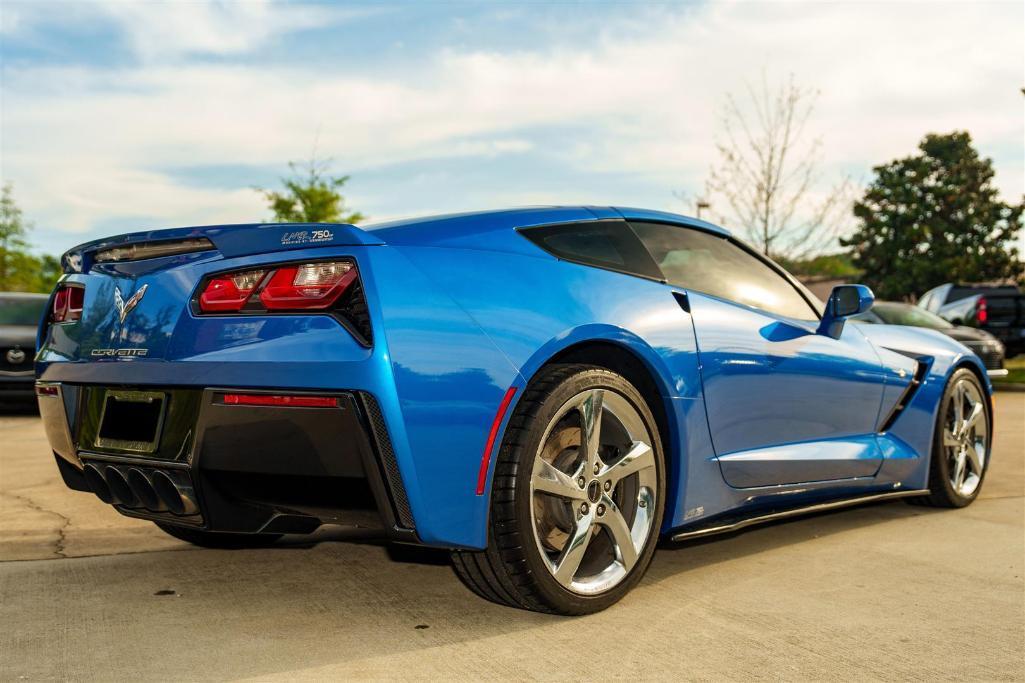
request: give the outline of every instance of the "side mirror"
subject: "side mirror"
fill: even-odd
[[[837,339],[841,336],[846,318],[863,313],[869,310],[874,302],[874,295],[869,287],[862,285],[841,285],[834,287],[826,304],[826,309],[817,332],[824,335]]]

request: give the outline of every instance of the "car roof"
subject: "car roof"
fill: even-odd
[[[702,220],[668,212],[628,207],[580,206],[539,206],[427,216],[359,226],[387,244],[405,246],[420,246],[424,245],[531,252],[527,241],[515,238],[514,229],[546,225],[604,220],[656,221],[710,232],[726,237],[731,236],[727,230]]]

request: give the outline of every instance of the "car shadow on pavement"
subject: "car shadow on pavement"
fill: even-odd
[[[800,517],[780,520],[718,535],[678,542],[663,541],[654,561],[645,578],[645,582],[656,582],[677,576],[682,572],[729,560],[734,560],[784,547],[816,541],[836,534],[867,529],[873,526],[925,515],[941,514],[943,510],[917,505],[911,505],[904,501],[888,501],[849,508],[815,513]]]
[[[425,650],[474,641],[479,648],[515,632],[522,646],[545,650],[545,633],[565,622],[561,618],[497,606],[475,596],[460,584],[442,551],[386,545],[366,530],[325,529],[311,538],[287,538],[270,549],[225,551],[196,549],[183,545],[175,550],[101,556],[58,561],[0,563],[0,584],[19,585],[18,591],[5,591],[3,612],[7,620],[20,625],[13,644],[44,642],[57,631],[70,649],[62,658],[105,656],[117,665],[104,670],[113,678],[152,678],[168,671],[203,672],[199,678],[258,677],[295,673],[318,679],[341,667],[354,676],[381,666],[413,666]],[[661,547],[645,579],[622,603],[605,612],[579,619],[611,627],[619,617],[660,610],[667,591],[650,589],[672,581],[671,591],[702,590],[721,564],[791,546],[937,511],[898,502],[840,511],[749,530],[724,537]],[[57,670],[32,667],[27,673],[44,677],[68,675]],[[510,678],[530,677],[530,657],[524,656],[523,671],[509,671]],[[47,620],[32,619],[44,604]]]

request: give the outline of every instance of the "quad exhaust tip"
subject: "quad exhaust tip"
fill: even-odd
[[[87,483],[91,489],[104,503],[111,504],[114,502],[112,493],[107,483],[97,467],[91,464],[84,467],[84,475]]]
[[[105,479],[111,493],[116,503],[129,507],[137,507],[138,499],[124,475],[116,468],[112,466],[108,466],[105,470]]]
[[[166,508],[150,480],[142,471],[136,468],[133,468],[128,471],[127,480],[137,498],[146,509],[153,512],[158,512],[168,509]]]
[[[137,509],[142,508],[155,513],[169,512],[180,517],[199,513],[193,488],[187,474],[147,468],[134,467],[124,468],[113,465],[86,463],[83,469],[86,482],[99,499],[105,503]]]
[[[185,497],[172,480],[165,472],[154,472],[153,481],[153,486],[156,494],[164,504],[169,511],[176,515],[180,515],[184,514],[188,506]]]

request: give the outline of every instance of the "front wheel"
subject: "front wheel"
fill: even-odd
[[[978,377],[967,368],[955,371],[949,380],[939,407],[929,478],[929,495],[909,501],[940,507],[960,508],[970,504],[979,494],[988,465],[991,448],[992,420],[989,401]]]
[[[480,552],[460,551],[452,555],[457,574],[474,592],[494,602],[536,611],[564,614],[585,614],[602,610],[622,598],[640,579],[652,558],[662,522],[665,490],[664,458],[657,425],[643,397],[626,379],[606,369],[581,365],[555,365],[546,370],[528,386],[511,417],[498,455],[491,498],[488,548]]]

